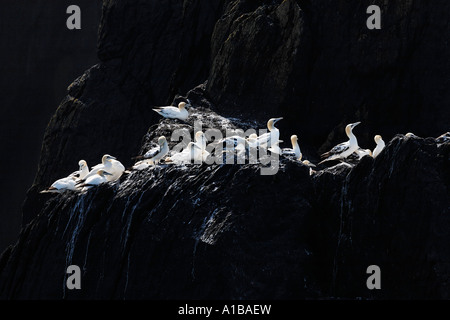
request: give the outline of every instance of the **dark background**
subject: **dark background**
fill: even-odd
[[[87,69],[98,62],[96,53],[98,24],[101,16],[101,1],[97,0],[68,1],[64,0],[2,0],[0,7],[0,39],[1,43],[0,58],[0,106],[1,110],[0,125],[0,146],[2,153],[0,160],[2,175],[0,182],[0,253],[7,246],[15,241],[20,230],[21,208],[27,190],[32,184],[37,168],[43,135],[48,121],[65,95],[68,86]],[[67,30],[66,21],[69,16],[66,12],[67,7],[72,4],[81,7],[81,30]]]

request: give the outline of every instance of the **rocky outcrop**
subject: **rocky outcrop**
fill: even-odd
[[[401,4],[390,2],[382,4],[383,30],[369,31],[366,27],[366,3],[342,5],[332,1],[311,2],[290,0],[280,1],[212,1],[207,5],[200,1],[171,1],[127,2],[110,0],[104,3],[99,39],[99,56],[102,62],[76,81],[51,123],[46,133],[38,173],[24,211],[24,222],[35,215],[26,208],[34,205],[35,191],[49,184],[83,158],[90,163],[97,163],[102,154],[111,153],[122,159],[128,159],[138,151],[140,139],[150,126],[158,121],[158,116],[150,110],[153,105],[169,104],[175,98],[207,80],[205,96],[221,114],[264,123],[269,117],[284,116],[286,120],[280,123],[283,141],[289,141],[290,134],[297,133],[302,143],[304,153],[311,159],[318,159],[316,155],[342,139],[343,125],[358,120],[364,122],[358,135],[361,146],[373,149],[373,136],[378,133],[388,140],[397,133],[413,132],[421,136],[435,136],[447,130],[449,96],[445,93],[450,69],[443,35],[450,33],[448,26],[439,24],[448,10],[437,10],[426,1],[413,1]],[[71,124],[58,118],[58,114],[73,120]],[[426,36],[436,40],[431,44],[423,40]],[[449,6],[443,2],[440,7]]]
[[[277,176],[260,175],[260,165],[216,165],[158,166],[126,175],[117,183],[104,185],[83,194],[69,192],[63,195],[51,195],[37,217],[23,230],[19,242],[0,258],[0,297],[18,299],[52,298],[60,299],[277,299],[338,297],[353,298],[448,298],[448,212],[449,158],[450,144],[437,145],[434,139],[408,138],[396,136],[376,160],[366,157],[352,169],[341,165],[322,170],[310,176],[309,168],[298,162],[284,159]],[[366,288],[366,268],[373,264],[379,265],[383,273],[383,290],[374,293]],[[82,290],[69,291],[65,288],[66,268],[73,264],[82,267]],[[152,130],[158,134],[166,130],[168,123],[163,123]]]
[[[40,200],[37,192],[54,181],[64,172],[70,171],[79,159],[84,159],[91,165],[98,163],[104,153],[109,153],[121,159],[128,159],[139,151],[141,139],[149,127],[159,120],[159,116],[151,110],[152,106],[169,104],[176,95],[188,90],[203,82],[207,75],[209,62],[210,36],[215,23],[221,13],[223,1],[210,1],[208,6],[202,5],[203,1],[148,1],[144,3],[137,1],[112,1],[104,1],[102,19],[99,30],[98,54],[101,62],[87,71],[72,84],[67,95],[50,121],[44,137],[39,169],[32,188],[29,192],[25,203],[23,220],[25,224],[37,214],[35,203]]]
[[[449,299],[449,274],[450,230],[449,226],[450,172],[450,144],[437,145],[434,139],[424,139],[410,138],[405,140],[402,136],[397,136],[391,141],[390,145],[375,161],[365,158],[346,178],[342,187],[341,214],[341,227],[335,264],[336,294],[358,296],[364,292],[367,266],[376,264],[381,268],[383,276],[382,291],[375,290],[366,296],[372,298],[395,299]]]
[[[448,130],[449,111],[450,95],[448,94],[450,63],[448,58],[450,49],[444,40],[450,36],[450,27],[442,21],[448,21],[450,4],[442,0],[435,4],[425,1],[364,1],[343,3],[335,1],[251,1],[241,0],[232,2],[223,18],[217,23],[214,31],[212,53],[213,61],[207,90],[222,114],[262,120],[272,117],[286,116],[285,122],[280,124],[287,134],[282,137],[287,142],[291,133],[296,131],[304,144],[314,146],[313,150],[324,151],[341,139],[340,134],[347,123],[362,121],[365,129],[358,135],[362,145],[373,146],[373,138],[377,133],[390,138],[399,133],[413,132],[421,136],[436,136]],[[366,28],[367,8],[373,4],[379,5],[382,11],[382,30],[370,30]]]
[[[99,40],[99,63],[75,81],[50,123],[45,136],[38,175],[24,208],[24,227],[18,243],[0,257],[0,297],[11,298],[246,299],[331,298],[448,298],[448,221],[449,145],[432,139],[393,134],[411,131],[420,136],[436,136],[447,130],[448,115],[446,87],[449,64],[446,58],[449,48],[441,36],[449,33],[448,25],[441,23],[448,11],[443,0],[438,11],[426,1],[382,2],[383,30],[370,32],[365,26],[367,3],[349,4],[332,1],[256,1],[246,0],[207,2],[201,1],[104,1]],[[174,129],[187,129],[192,135],[194,120],[201,120],[206,127],[261,128],[268,117],[285,116],[280,126],[284,141],[297,132],[306,158],[317,159],[317,153],[342,139],[342,125],[356,119],[364,122],[356,131],[361,147],[373,147],[373,136],[380,133],[389,144],[377,159],[365,157],[355,166],[320,166],[312,176],[308,167],[295,161],[283,160],[278,175],[260,176],[261,165],[216,165],[160,166],[124,176],[118,183],[103,185],[84,194],[42,195],[36,192],[70,171],[81,157],[94,165],[104,152],[112,154],[128,165],[132,156],[146,151],[159,135],[169,136]],[[152,104],[176,103],[186,95],[192,101],[191,118],[184,123],[160,119],[151,109]],[[74,292],[65,290],[65,270],[70,263],[83,267],[83,290]],[[383,291],[368,291],[366,268],[374,264],[382,267]],[[429,46],[424,39],[434,39]]]

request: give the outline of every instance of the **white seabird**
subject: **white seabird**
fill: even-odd
[[[322,158],[326,158],[322,161],[318,163],[321,164],[327,161],[335,160],[340,159],[345,159],[359,149],[359,148],[356,136],[354,135],[352,131],[355,127],[362,122],[357,122],[352,124],[347,125],[345,131],[348,137],[349,137],[349,141],[340,144],[334,147],[328,152],[321,155]]]
[[[257,148],[258,144],[258,135],[255,133],[254,133],[250,135],[246,140],[249,148]]]
[[[385,147],[385,143],[380,135],[376,135],[374,138],[374,140],[377,145],[373,152],[373,158],[376,158]]]
[[[302,153],[298,144],[298,139],[297,135],[292,135],[291,138],[292,148],[284,148],[281,150],[281,154],[284,155],[288,156],[295,157],[295,159],[300,161],[302,158]]]
[[[268,148],[276,146],[278,146],[280,134],[279,129],[274,126],[277,122],[283,119],[282,117],[278,118],[273,118],[268,121],[267,125],[269,132],[266,133],[259,136],[257,140],[260,147]],[[275,153],[278,150],[274,150]]]
[[[205,135],[202,131],[198,131],[195,135],[194,140],[195,138],[195,144],[200,147],[201,153],[201,157],[203,162],[210,154],[206,149],[207,145],[207,139]]]
[[[109,181],[108,177],[112,175],[112,174],[103,170],[97,170],[95,174],[87,178],[79,187],[82,188],[82,191],[85,191],[93,187]]]
[[[89,168],[86,161],[84,160],[80,160],[78,164],[79,164],[79,171],[74,172],[76,178],[80,179],[84,179],[89,173]]]
[[[77,180],[75,177],[69,176],[64,178],[63,178],[56,181],[51,185],[51,187],[46,190],[39,192],[42,193],[60,193],[67,190],[75,191],[79,191],[79,189],[77,185]]]
[[[84,179],[87,179],[92,176],[97,174],[98,170],[103,170],[109,173],[107,176],[108,181],[115,181],[119,179],[121,177],[125,170],[125,168],[121,162],[116,160],[116,158],[110,155],[106,154],[102,157],[102,163],[95,166],[94,166],[90,172]]]
[[[180,164],[191,163],[192,160],[197,161],[204,161],[205,157],[199,145],[193,142],[189,142],[187,146],[182,152],[176,153],[171,156],[166,158],[165,162],[170,163]]]
[[[148,166],[157,164],[163,158],[169,153],[169,148],[168,143],[165,137],[163,136],[162,136],[158,138],[158,146],[147,151],[142,157],[145,160],[138,161],[133,167],[134,170],[142,170],[148,167]]]
[[[365,149],[359,148],[354,152],[357,154],[358,158],[358,160],[362,159],[364,156],[368,156],[372,157],[373,155],[372,151],[369,149]]]
[[[216,143],[213,144],[217,147],[219,145],[223,146],[224,143],[225,145],[224,149],[223,147],[223,152],[225,152],[237,150],[244,150],[247,146],[248,141],[247,139],[243,137],[238,135],[234,135],[234,136],[227,137],[220,140]]]
[[[236,156],[238,160],[238,164],[241,161],[245,161],[248,152],[250,157],[250,149],[257,149],[258,145],[258,135],[254,133],[247,138],[237,135],[232,136],[221,139],[217,143],[213,143],[215,151],[218,151],[218,146],[221,145],[220,150],[222,154],[226,154],[228,159],[228,156]],[[225,143],[225,145],[222,149],[222,147]]]
[[[167,106],[163,107],[155,108],[153,110],[165,118],[172,119],[186,120],[188,118],[189,114],[185,107],[186,107],[186,102],[181,102],[178,104],[178,108],[173,106]]]
[[[439,144],[443,144],[449,141],[450,141],[450,132],[447,132],[443,134],[435,139],[436,143]]]
[[[74,172],[68,176],[64,178],[58,180],[53,183],[47,190],[41,191],[41,193],[59,193],[68,190],[79,191],[77,183],[80,179],[84,179],[89,172],[89,169],[85,160],[80,160],[78,164],[79,164],[79,170]]]

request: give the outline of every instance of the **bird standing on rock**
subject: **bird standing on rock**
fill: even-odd
[[[158,146],[147,151],[143,156],[137,157],[134,159],[144,159],[142,160],[137,162],[133,167],[134,170],[141,170],[147,168],[148,166],[157,164],[161,160],[169,153],[169,148],[168,143],[165,137],[166,136],[162,136],[158,138]]]
[[[300,148],[298,144],[298,139],[297,135],[292,135],[291,138],[292,148],[283,148],[282,151],[282,155],[290,156],[294,156],[296,160],[299,160],[299,162],[302,158],[302,154]]]
[[[325,159],[318,164],[321,164],[327,161],[338,160],[344,159],[351,155],[359,149],[358,142],[356,137],[352,131],[355,127],[362,122],[358,122],[347,125],[345,130],[346,134],[349,138],[349,141],[340,144],[336,146],[329,151],[320,156]]]
[[[376,158],[385,147],[385,143],[380,135],[376,135],[374,138],[374,140],[377,145],[373,152],[373,158]]]
[[[275,127],[275,124],[279,121],[283,119],[283,117],[279,117],[281,118],[272,118],[268,121],[267,125],[269,132],[266,133],[259,136],[257,140],[258,142],[258,146],[261,147],[268,149],[271,147],[274,153],[280,152],[278,145],[281,141],[279,140],[280,134],[279,129]]]

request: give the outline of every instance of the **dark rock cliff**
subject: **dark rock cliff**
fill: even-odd
[[[213,61],[208,86],[208,92],[222,114],[266,120],[268,114],[275,116],[290,115],[280,127],[287,129],[287,135],[282,137],[287,142],[290,132],[297,131],[303,142],[323,151],[339,139],[336,135],[341,132],[347,123],[362,120],[366,129],[359,137],[363,145],[372,145],[374,135],[379,134],[391,138],[397,133],[413,132],[421,136],[436,136],[448,130],[449,109],[450,95],[448,91],[450,67],[450,49],[446,41],[450,34],[450,27],[447,22],[450,10],[450,2],[442,0],[434,3],[427,1],[365,1],[352,2],[323,0],[319,1],[264,1],[265,5],[258,1],[232,1],[214,29],[212,52]],[[373,4],[379,5],[382,11],[382,30],[370,30],[366,29],[367,7]],[[324,144],[324,136],[329,138]]]
[[[443,35],[449,35],[447,2],[441,1],[439,9],[427,1],[382,2],[383,30],[370,32],[365,26],[366,7],[374,1],[350,2],[322,1],[187,1],[104,1],[99,39],[99,63],[74,82],[46,130],[38,173],[24,208],[24,226],[17,244],[6,251],[0,260],[0,298],[195,298],[240,299],[263,298],[448,298],[449,174],[449,144],[439,144],[432,138],[407,137],[394,134],[411,131],[420,136],[436,136],[448,130],[448,46]],[[373,149],[373,136],[380,133],[389,144],[377,159],[365,157],[353,168],[342,166],[322,168],[310,176],[308,166],[284,159],[276,176],[260,176],[260,165],[189,165],[185,168],[162,166],[123,176],[118,183],[104,185],[85,194],[43,195],[36,193],[71,170],[80,158],[94,165],[104,153],[113,154],[129,166],[131,157],[146,150],[159,134],[168,135],[175,128],[186,127],[192,134],[192,120],[203,119],[207,128],[223,124],[243,128],[262,128],[268,117],[285,116],[280,126],[284,142],[295,132],[308,159],[317,159],[317,152],[343,139],[341,126],[353,120],[364,121],[357,134],[362,147]],[[184,94],[194,102],[193,112],[209,112],[216,121],[196,116],[185,124],[160,119],[150,107],[180,100]],[[83,290],[65,290],[65,268],[72,263],[82,267]],[[367,267],[373,264],[381,266],[383,290],[373,292],[366,289]],[[218,114],[233,117],[223,122]]]
[[[278,175],[262,177],[259,165],[190,165],[186,167],[160,166],[124,176],[118,183],[101,186],[84,194],[72,193],[50,196],[38,216],[23,229],[18,243],[0,258],[0,298],[135,299],[284,299],[338,297],[355,298],[448,298],[448,246],[450,234],[448,211],[449,158],[450,144],[437,145],[434,139],[408,138],[396,136],[377,160],[365,158],[353,169],[344,166],[326,169],[310,176],[309,168],[297,162],[283,159]],[[373,264],[379,265],[383,273],[383,291],[373,293],[366,288],[366,268]],[[82,290],[69,291],[65,287],[65,269],[72,264],[82,267]],[[155,132],[166,129],[164,125]]]

